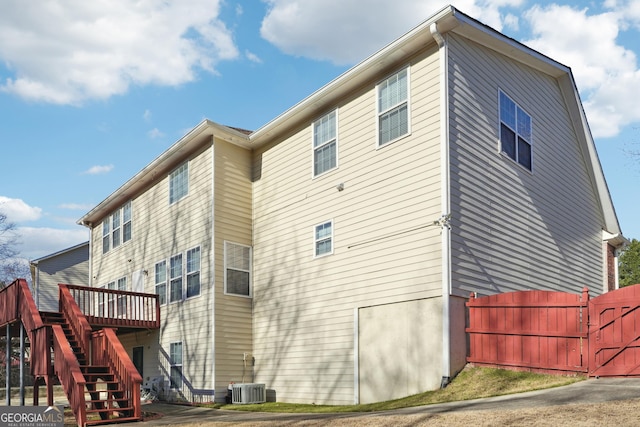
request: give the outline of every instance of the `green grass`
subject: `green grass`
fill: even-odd
[[[369,404],[355,405],[330,405],[296,404],[276,402],[269,402],[261,404],[237,405],[212,404],[203,406],[224,409],[258,412],[309,413],[371,412],[376,411],[381,411],[448,402],[475,399],[556,387],[571,384],[586,378],[581,376],[571,376],[549,375],[536,373],[511,371],[491,368],[473,367],[467,367],[455,377],[449,386],[444,389],[426,392],[400,399]]]

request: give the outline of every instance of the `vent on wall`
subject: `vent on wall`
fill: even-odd
[[[243,404],[264,403],[266,400],[266,393],[265,384],[248,383],[246,384],[232,384],[232,404]]]

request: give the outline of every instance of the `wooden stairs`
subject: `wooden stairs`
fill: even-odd
[[[86,406],[86,415],[85,426],[120,422],[138,421],[142,419],[135,416],[136,402],[131,401],[131,396],[127,397],[120,381],[116,378],[116,374],[110,366],[90,364],[87,355],[81,346],[80,342],[75,336],[71,327],[61,312],[39,312],[44,324],[50,326],[59,324],[77,360],[81,372],[84,377],[84,398]]]
[[[155,295],[59,284],[59,312],[38,312],[26,280],[18,279],[10,285],[0,290],[0,325],[23,325],[29,339],[31,372],[35,379],[33,404],[38,406],[38,386],[45,382],[47,386],[47,405],[53,405],[53,384],[56,376],[65,392],[79,427],[142,420],[140,393],[142,379],[116,334],[116,330],[152,329],[160,327],[159,302]],[[121,301],[121,311],[114,312],[104,308],[116,306],[111,301]]]

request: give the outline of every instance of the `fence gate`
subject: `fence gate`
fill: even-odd
[[[570,372],[587,372],[587,358],[583,356],[583,348],[586,352],[588,291],[586,290],[580,295],[558,292],[537,290],[505,293],[478,298],[471,298],[466,304],[469,309],[469,326],[466,330],[469,334],[469,351],[468,362],[485,365]]]
[[[466,304],[469,310],[469,354],[467,361],[483,365],[524,368],[538,370],[584,372],[591,376],[640,376],[640,284],[609,292],[590,300],[586,287],[581,295],[548,291],[521,291],[476,298],[472,296]]]
[[[640,285],[635,285],[610,292],[590,300],[589,307],[589,376],[640,376]]]

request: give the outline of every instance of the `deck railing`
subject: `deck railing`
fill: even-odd
[[[84,392],[86,383],[78,362],[68,341],[60,325],[53,325],[54,369],[68,398],[69,403],[78,423],[78,427],[82,427],[86,418],[86,405]]]
[[[18,311],[18,292],[19,290],[18,279],[11,284],[1,289],[0,290],[0,325],[4,325],[16,321],[19,316]]]
[[[160,307],[158,295],[109,289],[67,285],[60,285],[60,287],[68,289],[76,303],[90,324],[98,326],[115,327],[138,327],[156,329],[160,327]]]
[[[24,279],[19,279],[14,282],[19,290],[18,304],[21,319],[28,336],[34,357],[31,357],[31,372],[34,377],[44,377],[51,374],[51,360],[50,345],[51,333],[42,320],[40,313],[36,306],[30,290],[27,283]]]
[[[30,343],[32,356],[31,359],[31,373],[35,378],[46,376],[51,374],[51,360],[49,348],[50,335],[42,320],[39,312],[36,306],[27,282],[23,279],[17,279],[8,286],[0,290],[0,325],[11,323],[21,320],[26,332]]]
[[[68,323],[75,338],[77,339],[82,350],[85,354],[85,356],[89,356],[89,352],[91,341],[90,336],[92,332],[92,328],[76,303],[67,285],[59,285],[59,307],[61,312]]]
[[[140,394],[142,382],[142,377],[138,372],[123,346],[118,339],[114,330],[110,328],[105,328],[92,334],[92,342],[93,364],[108,366],[112,369],[118,382],[121,384],[124,391],[124,399],[132,403],[133,409],[132,417],[141,418],[142,414],[140,400]]]

